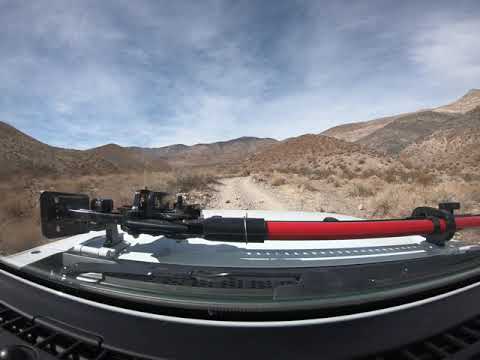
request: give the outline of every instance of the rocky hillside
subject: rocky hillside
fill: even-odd
[[[435,131],[453,129],[451,128],[464,127],[475,128],[479,126],[480,112],[480,90],[474,90],[469,91],[466,95],[451,104],[431,110],[426,110],[385,118],[378,119],[366,122],[356,123],[338,126],[326,131],[322,134],[357,143],[366,145],[378,151],[382,151],[393,155],[397,155],[404,149],[410,145],[432,135]]]
[[[437,112],[456,113],[466,113],[474,109],[480,105],[480,89],[471,89],[462,97],[456,101],[450,104],[435,109],[433,110]]]
[[[417,166],[421,166],[433,168],[444,171],[453,175],[459,175],[465,178],[477,177],[480,180],[479,166],[480,162],[480,127],[474,128],[459,127],[449,129],[436,131],[429,136],[408,146],[400,153],[400,157],[411,162]]]
[[[398,117],[396,119],[385,126],[358,140],[357,143],[366,145],[379,151],[384,151],[390,154],[397,154],[406,147],[419,139],[431,135],[435,130],[450,127],[459,116],[455,114],[439,113],[429,110]]]
[[[322,135],[307,134],[302,136],[288,139],[278,143],[248,158],[246,164],[249,170],[254,172],[261,171],[276,170],[284,172],[307,173],[317,173],[326,176],[339,172],[355,172],[360,173],[368,169],[379,169],[391,163],[393,159],[378,153],[371,149],[365,146]]]
[[[123,147],[116,144],[109,144],[102,146],[85,151],[85,152],[104,159],[113,164],[116,168],[120,170],[124,169],[130,171],[141,171],[145,170],[152,171],[169,171],[171,168],[167,161],[159,158],[152,161],[143,153],[141,149],[136,150]]]
[[[38,141],[5,123],[0,122],[0,180],[18,175],[35,176],[35,177],[64,175],[68,176],[91,175],[102,175],[116,173],[146,171],[167,171],[175,167],[190,166],[201,166],[219,164],[224,164],[228,165],[240,162],[247,157],[276,143],[276,140],[266,138],[244,137],[227,141],[189,146],[181,144],[158,148],[123,147],[115,144],[109,144],[87,150],[74,150],[53,147]]]
[[[333,137],[342,140],[353,142],[357,141],[371,134],[389,124],[397,118],[403,115],[398,115],[400,116],[387,117],[363,122],[351,123],[340,125],[329,129],[323,132],[322,135]]]
[[[76,150],[71,150],[53,147],[38,141],[14,128],[6,123],[0,122],[0,179],[9,178],[20,175],[37,176],[55,175],[63,174],[82,175],[90,173],[106,174],[116,171],[117,167],[113,164],[97,154]]]
[[[241,137],[236,139],[208,144],[197,144],[192,146],[188,146],[181,144],[158,148],[148,148],[144,149],[136,147],[132,149],[146,157],[148,161],[153,162],[159,160],[166,160],[172,167],[191,166],[200,166],[222,164],[231,164],[243,161],[246,157],[255,153],[261,151],[278,142],[277,140],[268,138],[246,137]]]

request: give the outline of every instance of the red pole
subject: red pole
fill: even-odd
[[[266,221],[267,236],[268,240],[333,240],[396,237],[414,235],[427,235],[433,233],[434,226],[431,220],[425,219],[406,219],[404,220],[385,220],[325,222],[319,221]],[[471,216],[455,216],[457,230],[469,228],[480,228],[480,215],[475,215]],[[443,232],[446,228],[446,224],[444,220],[440,219],[440,226]]]

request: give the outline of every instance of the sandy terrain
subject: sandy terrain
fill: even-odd
[[[267,190],[254,183],[251,177],[235,177],[222,179],[220,184],[215,187],[217,191],[210,202],[209,208],[236,209],[283,210],[291,210],[291,208],[285,203],[280,200]]]

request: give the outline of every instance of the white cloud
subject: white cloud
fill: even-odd
[[[188,144],[221,140],[246,135],[284,138],[308,132],[318,132],[342,122],[363,120],[434,105],[438,95],[421,96],[438,84],[460,92],[480,84],[479,51],[474,34],[480,32],[478,20],[472,17],[458,20],[430,17],[421,24],[416,17],[399,14],[387,19],[367,2],[353,6],[332,2],[327,4],[287,2],[262,11],[260,4],[229,6],[223,1],[169,3],[121,1],[115,2],[59,2],[43,3],[0,5],[0,90],[4,96],[0,101],[0,117],[48,143],[85,148],[113,141],[125,145],[166,145],[179,142]],[[422,83],[417,82],[417,69],[422,69]],[[398,24],[390,27],[391,18],[398,18]],[[406,67],[406,63],[415,65],[413,70]]]
[[[456,87],[461,87],[467,89],[470,87],[478,87],[480,83],[480,48],[479,44],[480,24],[480,18],[470,18],[456,19],[442,14],[442,16],[436,16],[427,20],[427,24],[421,27],[413,40],[411,51],[411,58],[422,67],[425,74],[434,81],[441,84],[445,84],[445,81],[452,84]]]

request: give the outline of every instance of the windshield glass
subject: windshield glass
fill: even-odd
[[[169,308],[206,309],[210,307],[273,311],[328,309],[428,294],[476,279],[480,236],[480,86],[478,39],[479,6],[473,4],[429,6],[408,1],[381,8],[369,2],[354,4],[279,1],[275,3],[183,2],[169,4],[152,2],[30,4],[0,1],[0,270],[61,291],[101,296]]]

